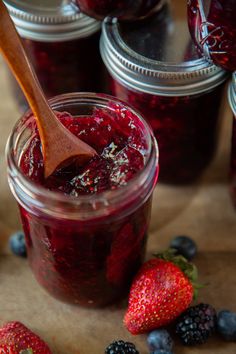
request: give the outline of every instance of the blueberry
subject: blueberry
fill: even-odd
[[[149,333],[147,339],[147,341],[150,351],[154,351],[156,353],[157,350],[162,350],[167,352],[172,350],[173,344],[173,342],[169,334],[166,330],[162,329],[160,330],[155,330]]]
[[[27,256],[25,240],[25,236],[23,232],[21,231],[17,231],[17,232],[13,234],[10,236],[9,245],[12,252],[14,254],[21,257],[25,257]]]
[[[224,339],[230,341],[235,341],[236,339],[236,313],[227,310],[223,310],[218,313],[217,322],[217,329]]]
[[[193,259],[197,252],[197,248],[196,244],[192,239],[187,236],[177,236],[171,241],[170,246],[170,247],[175,249],[177,250],[177,254],[179,254],[183,256],[188,260],[189,260]]]

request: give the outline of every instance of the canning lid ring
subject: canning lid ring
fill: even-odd
[[[226,80],[229,74],[227,72],[206,60],[205,58],[201,58],[178,64],[158,61],[146,58],[128,47],[121,37],[118,28],[118,21],[114,20],[113,22],[104,22],[102,26],[102,34],[100,42],[100,50],[102,58],[111,76],[129,88],[146,93],[157,95],[170,96],[181,96],[197,94],[215,88]]]
[[[37,9],[33,10],[32,8],[27,9],[24,3],[21,8],[18,1],[16,4],[15,0],[5,0],[5,2],[13,21],[21,37],[28,39],[48,42],[51,41],[59,41],[70,40],[87,37],[95,33],[100,30],[101,26],[100,22],[81,13],[73,3],[65,3],[61,9],[55,8],[55,11],[52,10],[48,11],[40,11]]]

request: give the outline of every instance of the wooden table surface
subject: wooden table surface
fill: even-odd
[[[141,354],[148,354],[145,342],[145,335],[132,337],[121,324],[125,309],[125,302],[102,310],[89,310],[60,303],[48,295],[36,282],[28,266],[27,261],[18,258],[11,255],[7,246],[7,239],[12,232],[20,228],[16,204],[8,188],[6,176],[6,165],[4,155],[4,150],[7,137],[14,123],[19,117],[19,113],[10,93],[5,68],[0,58],[0,90],[1,94],[0,105],[0,209],[0,325],[7,321],[14,320],[21,321],[38,333],[48,342],[54,354],[103,354],[105,346],[114,339],[121,339],[134,341]],[[229,107],[225,104],[222,108],[219,142],[215,158],[200,180],[191,186],[185,187],[173,187],[158,184],[154,194],[153,209],[148,246],[147,259],[154,252],[167,246],[173,236],[179,234],[187,234],[196,240],[199,250],[196,260],[199,270],[201,283],[209,284],[201,292],[199,301],[209,302],[218,309],[227,308],[236,311],[236,213],[233,209],[228,191],[228,183],[227,179],[229,158],[232,117]],[[199,354],[236,354],[236,343],[224,343],[220,338],[214,337],[205,345],[194,348],[187,348],[176,344],[174,353],[179,354]]]

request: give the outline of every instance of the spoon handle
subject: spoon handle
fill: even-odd
[[[54,129],[56,123],[54,119],[44,119],[44,117],[48,116],[48,110],[51,110],[43,93],[35,73],[29,62],[20,38],[11,19],[7,9],[2,0],[0,0],[0,49],[7,62],[21,87],[27,99],[34,114],[38,120],[38,125],[40,136],[44,137],[48,130]]]

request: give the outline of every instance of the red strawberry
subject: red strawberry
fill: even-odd
[[[35,334],[26,327],[20,322],[10,322],[0,328],[0,354],[52,354],[49,348],[45,342],[40,339],[40,337]]]
[[[194,288],[191,282],[196,280],[197,276],[197,271],[195,266],[187,261],[183,256],[174,256],[174,250],[169,250],[162,255],[158,255],[156,259],[152,259],[143,264],[133,281],[130,291],[128,309],[124,318],[124,323],[128,330],[133,334],[141,334],[168,324],[176,318],[189,307],[194,295]]]

